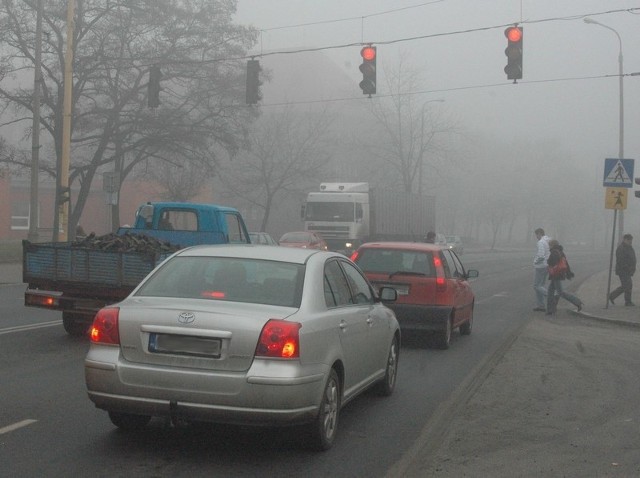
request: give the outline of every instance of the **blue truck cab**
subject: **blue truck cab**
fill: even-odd
[[[249,243],[250,239],[242,217],[236,209],[230,207],[211,204],[185,203],[178,202],[156,202],[143,204],[138,208],[133,227],[120,227],[117,234],[143,234],[184,247],[200,244]]]

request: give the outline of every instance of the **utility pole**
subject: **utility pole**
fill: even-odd
[[[30,192],[29,229],[28,240],[32,242],[38,242],[39,210],[39,202],[38,181],[39,177],[40,123],[40,102],[42,83],[41,58],[42,46],[42,30],[43,0],[38,0],[37,7],[36,32],[35,43],[35,57],[34,88],[32,100],[32,112],[33,116],[32,131],[32,154]]]
[[[67,7],[67,32],[65,61],[64,82],[63,123],[63,132],[60,171],[59,189],[57,193],[59,225],[54,232],[61,242],[66,241],[69,235],[69,226],[68,222],[69,214],[70,195],[69,180],[70,156],[71,129],[73,78],[73,45],[75,0],[68,0]]]

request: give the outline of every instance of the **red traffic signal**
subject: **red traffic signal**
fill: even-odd
[[[369,61],[375,60],[376,56],[376,47],[368,46],[364,47],[363,47],[361,51],[361,55],[364,60]]]
[[[522,38],[522,29],[518,27],[510,27],[505,30],[505,35],[510,42],[519,42]]]
[[[370,46],[366,46],[362,48],[360,53],[363,59],[363,61],[359,68],[363,75],[363,78],[359,85],[365,95],[366,94],[371,95],[376,93],[376,63],[377,51],[376,47]]]
[[[508,45],[505,50],[505,54],[508,58],[508,62],[504,69],[508,79],[513,80],[521,79],[523,76],[523,27],[512,26],[505,29],[504,33],[508,41]]]

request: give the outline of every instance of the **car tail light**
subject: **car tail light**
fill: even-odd
[[[446,280],[444,276],[444,271],[442,261],[440,257],[434,254],[433,260],[436,272],[436,290],[442,292],[446,291]]]
[[[99,310],[95,317],[89,333],[91,342],[103,344],[118,345],[120,344],[118,324],[119,318],[119,307],[107,307]]]
[[[292,359],[293,358],[299,358],[299,331],[301,324],[296,322],[292,322],[276,319],[270,319],[262,329],[255,353],[256,357],[268,357]]]
[[[359,255],[359,251],[354,251],[350,257],[351,261],[356,262],[357,259]]]

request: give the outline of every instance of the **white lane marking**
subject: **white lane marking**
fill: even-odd
[[[38,421],[34,419],[26,419],[21,421],[5,427],[4,428],[0,428],[0,435],[11,432],[17,429],[27,426],[36,422]]]
[[[509,295],[509,293],[505,291],[494,294],[486,299],[478,300],[477,299],[476,304],[481,304],[486,302],[494,298],[503,297],[508,297]]]
[[[60,325],[63,322],[60,320],[51,321],[42,323],[28,325],[24,325],[4,328],[0,330],[0,335],[24,331],[27,330],[31,330],[40,328],[56,326]]]

